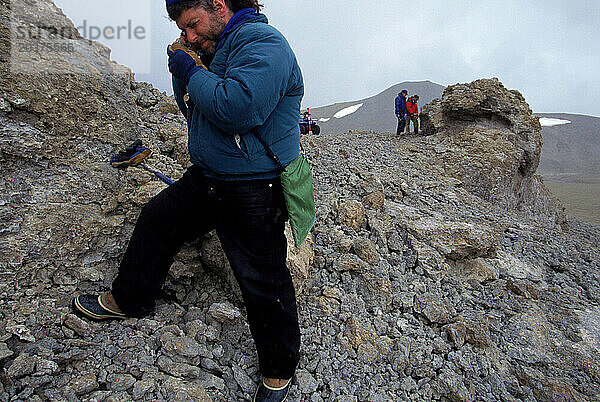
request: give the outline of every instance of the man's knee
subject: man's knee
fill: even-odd
[[[138,220],[142,219],[146,219],[153,220],[158,217],[162,214],[164,214],[163,209],[163,203],[158,200],[158,196],[156,196],[151,199],[143,206],[139,216]]]

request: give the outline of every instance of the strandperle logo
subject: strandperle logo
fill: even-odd
[[[146,29],[144,26],[138,25],[136,27],[131,19],[127,20],[127,24],[112,26],[110,25],[102,27],[91,25],[88,26],[88,21],[84,19],[82,25],[76,28],[85,39],[96,40],[102,39],[109,40],[120,40],[124,39],[129,40],[145,40],[147,36]]]
[[[51,23],[38,16],[39,21],[32,21],[25,11],[23,1],[11,0],[11,28],[12,33],[11,50],[12,67],[23,71],[27,70],[31,72],[48,71],[60,73],[60,68],[43,62],[56,57],[64,57],[55,53],[71,53],[80,51],[87,53],[85,49],[89,44],[82,42],[81,38],[99,42],[111,49],[111,59],[132,69],[134,73],[146,74],[150,73],[151,61],[151,3],[146,0],[87,0],[83,3],[79,0],[54,0],[55,5],[72,21],[73,25],[67,22],[53,19]]]
[[[111,25],[102,27],[89,24],[87,20],[83,20],[83,24],[75,29],[68,27],[57,28],[53,26],[42,26],[44,25],[30,26],[18,25],[15,27],[16,39],[40,39],[45,37],[57,39],[78,39],[77,31],[84,39],[97,40],[101,38],[108,40],[119,40],[123,39],[132,40],[143,40],[147,38],[146,28],[143,26],[134,26],[132,20],[128,20],[124,25],[110,26]]]

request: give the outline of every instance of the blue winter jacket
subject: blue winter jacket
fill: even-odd
[[[279,31],[269,25],[266,17],[261,14],[247,21],[230,33],[216,53],[208,71],[201,69],[191,77],[187,89],[190,99],[187,106],[184,101],[185,83],[173,77],[174,94],[178,105],[187,120],[189,133],[188,146],[192,163],[205,168],[207,176],[227,180],[242,180],[264,178],[273,178],[279,176],[280,168],[267,153],[255,135],[261,136],[285,167],[299,155],[300,136],[299,127],[300,104],[304,93],[303,78],[295,56],[287,41]]]
[[[406,98],[402,96],[402,93],[399,93],[395,100],[395,112],[396,116],[405,116],[407,113],[406,102]]]

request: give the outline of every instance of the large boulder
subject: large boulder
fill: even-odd
[[[541,219],[560,223],[564,221],[564,214],[554,198],[544,186],[541,176],[535,174],[539,163],[542,146],[541,126],[521,94],[515,90],[507,90],[497,78],[477,80],[468,84],[459,84],[447,87],[442,97],[423,107],[420,115],[423,134],[427,136],[429,144],[449,176],[459,179],[469,191],[485,200],[508,209],[514,209],[537,216]]]

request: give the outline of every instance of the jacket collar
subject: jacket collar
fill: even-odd
[[[217,47],[217,51],[223,46],[228,35],[234,31],[242,25],[247,22],[255,21],[268,23],[268,19],[262,14],[257,12],[252,8],[244,8],[235,13],[227,23],[223,32],[219,37],[219,41]]]

